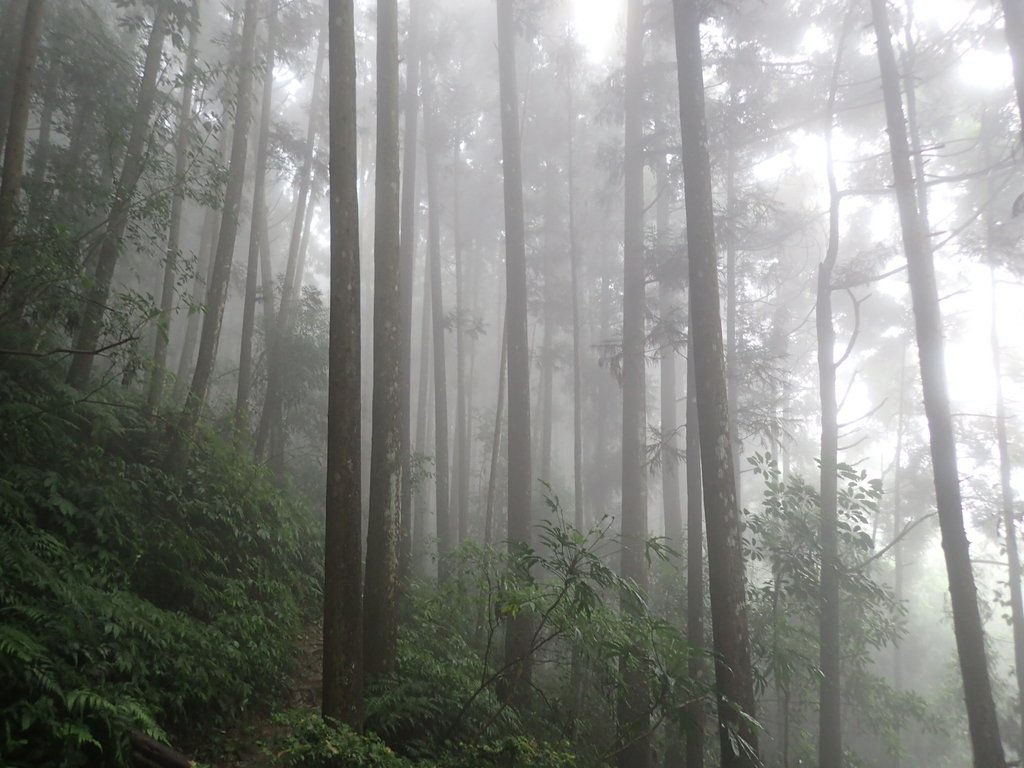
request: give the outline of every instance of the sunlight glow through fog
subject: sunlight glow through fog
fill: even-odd
[[[625,0],[571,0],[573,12],[573,21],[578,39],[586,49],[589,59],[594,63],[606,60],[614,49],[616,40],[615,34],[625,7]]]

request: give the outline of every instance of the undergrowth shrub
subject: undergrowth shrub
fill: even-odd
[[[102,404],[63,386],[45,366],[29,362],[0,369],[0,687],[0,762],[6,766],[124,764],[129,730],[137,729],[158,738],[186,733],[192,738],[237,716],[256,701],[268,701],[286,681],[296,630],[317,611],[322,553],[317,523],[237,451],[206,434],[194,448],[192,467],[182,479],[163,472],[160,427],[151,427],[132,400],[107,387]]]

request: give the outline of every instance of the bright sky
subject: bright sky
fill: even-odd
[[[595,63],[605,60],[615,48],[615,35],[618,28],[620,19],[625,7],[625,0],[571,0],[574,16],[574,23],[579,40],[586,49],[590,60]]]

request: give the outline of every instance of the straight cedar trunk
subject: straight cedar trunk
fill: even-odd
[[[401,194],[400,265],[402,306],[399,320],[401,339],[401,374],[404,384],[401,388],[401,414],[402,476],[401,501],[402,536],[400,543],[400,568],[403,574],[409,574],[412,565],[414,525],[411,425],[413,280],[417,237],[416,228],[416,210],[417,194],[416,179],[419,96],[419,29],[422,0],[409,0],[409,26],[406,41],[406,88],[403,101],[404,121],[404,138]]]
[[[438,117],[432,109],[433,83],[425,77],[423,87],[424,131],[428,196],[428,249],[434,380],[435,444],[435,502],[436,530],[438,542],[437,575],[439,582],[445,579],[448,566],[448,557],[454,549],[453,533],[450,515],[450,479],[448,429],[447,380],[446,369],[444,313],[441,271],[440,218],[440,199],[437,164],[440,144],[438,133]]]
[[[1021,134],[1024,138],[1024,0],[1001,0],[1004,16],[1005,32],[1013,64],[1014,81],[1018,107],[1018,116],[1021,120]]]
[[[836,97],[845,42],[852,22],[852,11],[845,13],[839,36],[828,97],[825,128],[826,167],[830,203],[828,239],[825,257],[819,266],[815,307],[821,420],[820,461],[820,488],[821,510],[820,529],[821,555],[819,632],[820,636],[819,657],[820,678],[818,755],[820,768],[841,768],[843,760],[841,719],[840,570],[838,535],[838,406],[836,388],[835,334],[832,304],[832,277],[839,253],[840,197],[836,181],[832,150],[832,139]]]
[[[676,350],[671,338],[664,338],[659,356],[661,395],[660,410],[661,414],[662,488],[664,526],[665,536],[677,545],[682,541],[683,522],[678,467],[678,443],[677,434],[679,426],[677,415]],[[676,276],[678,272],[678,260],[672,252],[669,243],[669,184],[667,163],[663,159],[658,162],[659,192],[656,209],[657,252],[659,263],[659,307],[662,329],[675,320],[676,308]]]
[[[531,506],[532,488],[530,429],[530,370],[527,322],[527,289],[519,107],[515,58],[515,24],[513,16],[513,0],[497,0],[497,20],[504,210],[506,266],[506,301],[508,428],[508,552],[514,556],[530,546],[532,518]],[[505,663],[513,664],[507,699],[520,709],[529,705],[532,666],[530,656],[532,629],[530,618],[522,613],[509,620],[505,644]]]
[[[742,509],[741,462],[742,447],[738,431],[739,371],[737,327],[738,306],[737,253],[734,234],[736,213],[735,196],[735,152],[731,138],[727,136],[726,181],[726,224],[724,228],[726,276],[726,381],[729,411],[731,418],[729,424],[730,443],[732,447],[737,507]],[[730,88],[729,109],[734,109],[735,90]]]
[[[429,266],[425,258],[424,263],[423,292],[421,311],[419,357],[419,372],[417,382],[417,402],[416,451],[421,461],[426,456],[429,443],[428,432],[431,337]],[[428,492],[428,479],[422,475],[413,493],[413,556],[419,575],[427,576],[429,568],[429,540],[426,534],[429,511]]]
[[[6,266],[7,257],[3,252],[10,240],[17,222],[18,200],[23,170],[27,126],[31,103],[34,74],[44,13],[46,6],[44,0],[34,0],[27,4],[24,12],[19,49],[10,97],[10,106],[3,149],[3,167],[0,179],[0,265]],[[159,21],[162,12],[158,11],[157,16]]]
[[[193,3],[192,9],[194,23],[189,32],[189,41],[183,77],[181,101],[178,108],[175,144],[175,165],[171,208],[161,292],[159,325],[154,344],[153,361],[147,391],[147,411],[151,414],[156,412],[161,402],[166,378],[167,351],[171,328],[174,305],[174,291],[177,279],[177,261],[180,248],[181,221],[185,195],[185,178],[192,125],[192,104],[196,64],[196,37],[198,33],[198,7]]]
[[[261,250],[268,251],[263,239],[267,216],[265,194],[269,140],[271,125],[277,26],[277,0],[272,0],[268,15],[266,47],[258,138],[256,148],[252,216],[251,214],[238,376],[235,410],[235,426],[238,436],[248,429],[248,408],[252,384],[253,364],[253,343]],[[264,294],[264,301],[272,304],[273,296]]]
[[[29,227],[34,230],[43,214],[51,206],[52,189],[47,189],[46,181],[49,169],[52,141],[53,118],[59,96],[58,87],[63,75],[63,67],[61,61],[57,60],[51,62],[48,68],[41,112],[39,133],[32,159],[33,173],[31,182],[32,188],[28,217]]]
[[[687,600],[686,635],[688,644],[693,648],[705,646],[704,620],[703,515],[699,418],[696,388],[696,368],[691,344],[687,357],[686,422],[685,433],[687,507],[686,545],[687,559]],[[693,726],[686,731],[685,744],[686,768],[704,768],[704,724],[706,717],[703,705],[699,700],[688,705],[688,715]],[[705,664],[699,654],[692,654],[688,662],[688,672],[692,680],[703,680],[706,674]],[[692,340],[692,315],[688,320],[689,336]]]
[[[206,298],[196,366],[181,417],[179,430],[173,439],[168,464],[172,471],[180,471],[187,467],[191,442],[195,436],[211,383],[224,312],[236,238],[248,150],[248,138],[252,109],[252,91],[259,4],[258,0],[245,0],[236,96],[236,111],[233,129],[229,170],[217,241]]]
[[[1014,652],[1014,663],[1017,691],[1017,754],[1024,754],[1024,597],[1022,593],[1022,571],[1018,545],[1016,517],[1014,507],[1011,473],[1012,469],[1006,426],[1007,415],[1002,386],[1001,353],[998,334],[995,265],[990,263],[991,297],[991,341],[995,381],[997,441],[1000,465],[1001,504],[1008,566],[1008,573]]]
[[[398,588],[398,548],[401,525],[402,451],[401,432],[401,390],[408,384],[402,380],[400,315],[402,311],[400,250],[399,81],[397,0],[380,0],[377,4],[377,127],[375,184],[373,376],[371,461],[364,605],[364,659],[366,676],[374,678],[394,671],[397,625],[395,612]]]
[[[553,419],[554,357],[555,306],[556,302],[554,269],[557,247],[555,243],[555,205],[557,197],[557,168],[554,162],[547,162],[545,167],[544,244],[542,253],[543,297],[544,318],[541,357],[540,403],[541,409],[540,419],[541,445],[540,478],[549,483],[554,482],[551,475]]]
[[[902,489],[902,476],[903,442],[905,430],[905,413],[906,359],[905,348],[901,347],[901,360],[899,382],[899,397],[893,483],[893,531],[896,536],[903,528]],[[904,596],[904,565],[903,542],[900,540],[895,542],[893,550],[893,596],[898,603],[902,603]],[[893,689],[898,693],[904,690],[904,682],[902,648],[901,643],[893,643]],[[895,768],[900,768],[900,757],[898,752],[894,759]],[[897,725],[897,736],[901,733]]]
[[[161,2],[157,5],[146,49],[144,69],[140,83],[137,105],[119,178],[115,188],[106,228],[101,238],[92,284],[86,295],[73,347],[80,352],[73,356],[67,379],[68,384],[78,390],[84,390],[88,383],[96,347],[102,331],[103,320],[123,237],[128,223],[132,197],[143,170],[145,146],[157,91],[157,78],[160,70],[162,49],[167,30],[168,3]],[[3,243],[3,232],[0,224],[0,243]],[[37,3],[31,3],[30,11],[37,8]]]
[[[195,355],[202,315],[196,308],[206,301],[206,289],[209,283],[209,273],[219,219],[218,211],[207,207],[201,231],[200,244],[189,299],[190,306],[186,323],[186,329],[179,357],[172,396],[174,403],[181,403],[188,388],[189,378],[194,367]]]
[[[452,502],[453,515],[457,521],[457,545],[466,542],[468,535],[468,496],[469,462],[467,436],[467,388],[465,367],[466,359],[464,324],[467,314],[464,273],[464,260],[462,250],[459,211],[459,189],[458,184],[460,159],[459,142],[457,138],[453,143],[453,243],[456,286],[455,313],[456,357],[456,384],[455,463],[453,475]]]
[[[21,50],[23,23],[30,0],[10,0],[6,4],[6,8],[0,16],[0,51],[2,72],[17,72],[18,56]],[[12,97],[17,77],[0,77],[0,152],[2,152],[6,141],[12,105]]]
[[[495,524],[494,513],[501,435],[506,392],[507,350],[507,317],[503,312],[502,338],[499,365],[495,420],[492,440],[484,525],[484,546],[490,546],[494,541]]]
[[[270,464],[279,477],[284,469],[285,428],[284,423],[284,398],[285,378],[284,349],[291,332],[291,324],[299,291],[300,274],[299,265],[303,237],[312,213],[310,198],[312,183],[314,150],[316,141],[316,119],[321,93],[320,83],[326,52],[326,36],[321,30],[314,70],[309,115],[302,167],[299,172],[299,186],[293,224],[290,235],[288,255],[274,338],[269,342],[268,378],[264,406],[256,442],[256,455],[263,456],[269,444]]]
[[[759,764],[757,734],[749,718],[754,718],[754,697],[745,596],[745,580],[742,547],[742,523],[736,497],[724,368],[710,163],[708,152],[701,50],[699,3],[695,0],[674,0],[674,10],[687,229],[692,350],[699,419],[704,508],[707,538],[720,743],[723,768],[751,768]]]
[[[581,340],[579,258],[575,219],[574,172],[574,126],[576,118],[572,97],[573,88],[571,74],[566,78],[568,111],[567,161],[568,213],[572,322],[573,398],[573,466],[574,488],[574,525],[578,531],[583,531],[585,525],[584,505],[582,426],[582,409],[583,405],[581,359]]]
[[[326,518],[323,653],[323,714],[361,730],[363,717],[363,699],[361,581],[361,386],[359,233],[358,229],[355,32],[353,0],[329,0],[329,113],[331,261]]]
[[[645,296],[644,206],[643,105],[644,94],[643,61],[644,13],[642,0],[629,0],[627,5],[625,86],[624,237],[622,361],[622,526],[621,576],[635,584],[640,595],[645,597],[649,586],[646,563],[647,511],[645,455],[646,451]],[[617,706],[620,748],[617,761],[620,768],[646,768],[651,764],[650,727],[650,694],[645,670],[632,663],[632,653],[620,655],[619,666],[624,683]],[[623,591],[620,608],[624,613],[639,614],[643,608],[632,594]]]
[[[991,688],[983,631],[963,517],[954,432],[945,377],[943,331],[932,254],[916,197],[900,89],[900,79],[891,40],[891,32],[885,0],[870,0],[876,36],[894,178],[914,315],[926,416],[928,420],[937,507],[949,585],[954,628],[962,677],[975,768],[1004,768],[1005,760]]]

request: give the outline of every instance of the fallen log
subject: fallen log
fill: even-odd
[[[194,768],[195,763],[186,756],[146,735],[133,730],[129,737],[131,749],[131,764],[137,768]]]

